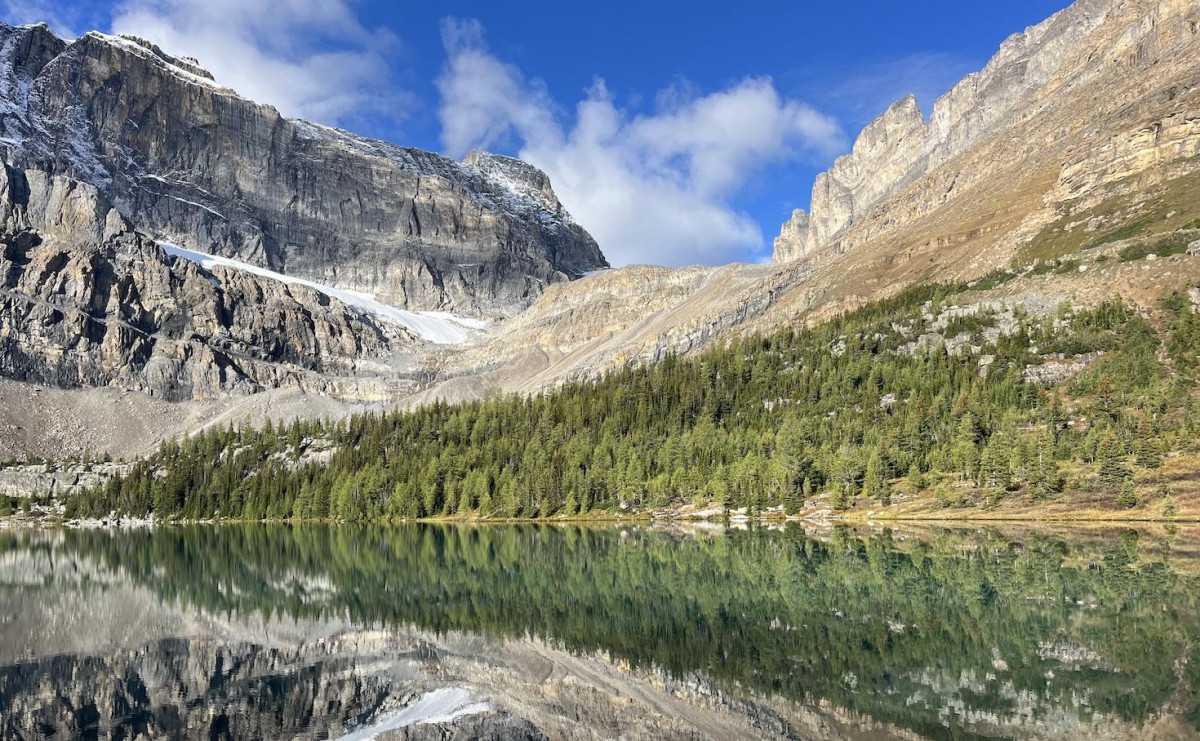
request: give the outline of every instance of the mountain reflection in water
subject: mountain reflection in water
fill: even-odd
[[[252,526],[169,527],[128,531],[0,531],[0,737],[175,737],[242,738],[373,736],[404,738],[742,737],[751,738],[1200,738],[1200,597],[1192,533],[1113,532],[1076,537],[1053,533],[830,531],[816,534],[794,527],[695,535],[644,528],[416,525],[392,528]]]

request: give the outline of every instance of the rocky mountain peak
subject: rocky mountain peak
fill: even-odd
[[[121,34],[114,36],[93,31],[86,35],[95,40],[128,48],[128,44],[132,44],[151,54],[169,66],[177,68],[191,75],[215,82],[215,79],[211,72],[201,66],[198,60],[193,57],[183,56],[176,57],[167,53],[151,41],[131,34]]]
[[[835,241],[844,230],[861,219],[876,205],[1013,121],[1038,111],[1033,102],[1049,82],[1060,75],[1064,65],[1084,58],[1083,67],[1065,80],[1068,85],[1083,82],[1109,59],[1104,55],[1081,55],[1081,50],[1123,3],[1118,0],[1080,0],[1039,24],[1009,37],[983,69],[967,76],[934,103],[930,119],[926,122],[913,95],[902,98],[864,128],[850,152],[814,180],[807,228],[800,228],[792,219],[785,225],[776,241],[775,260],[782,262],[805,257]],[[1164,16],[1176,12],[1164,6],[1157,11]]]
[[[915,97],[908,95],[893,104],[864,128],[857,138],[850,153],[839,157],[829,171],[819,174],[813,185],[811,213],[794,213],[774,242],[774,258],[778,263],[805,257],[824,244],[828,237],[841,231],[864,209],[885,196],[908,178],[922,155],[922,143],[927,133],[926,122]]]
[[[97,187],[136,230],[196,251],[224,256],[321,284],[365,294],[402,309],[450,311],[471,316],[504,317],[524,309],[549,285],[608,265],[594,239],[564,211],[543,172],[510,158],[479,154],[470,164],[282,116],[275,108],[240,97],[192,59],[170,55],[149,40],[91,32],[68,44],[43,27],[0,26],[0,154],[15,168],[62,176]]]
[[[550,179],[544,172],[532,165],[519,159],[478,150],[472,150],[464,160],[465,164],[476,169],[482,176],[506,189],[516,195],[529,198],[539,203],[547,210],[553,213],[565,215],[565,210],[552,189]]]

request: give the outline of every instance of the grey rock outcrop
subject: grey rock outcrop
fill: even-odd
[[[268,387],[295,386],[327,392],[335,377],[352,375],[414,340],[398,326],[383,324],[309,287],[271,280],[243,271],[205,267],[167,254],[158,244],[130,228],[95,186],[36,171],[23,171],[0,163],[0,342],[0,376],[63,387],[116,386],[172,400],[210,398],[217,395],[251,393]]]
[[[807,256],[853,220],[857,214],[916,177],[925,158],[927,128],[915,97],[909,96],[893,105],[860,133],[850,153],[837,159],[829,171],[819,174],[814,182],[811,201],[811,215],[797,208],[774,243],[774,258],[781,262]]]
[[[195,249],[243,260],[290,275],[373,294],[386,303],[413,309],[442,309],[476,315],[507,316],[527,306],[546,286],[607,265],[596,243],[562,208],[543,173],[518,161],[481,154],[462,162],[282,116],[274,108],[249,101],[217,83],[195,60],[173,57],[146,40],[91,32],[67,44],[42,25],[15,27],[0,24],[0,147],[11,164],[88,183],[104,193],[121,215],[140,231]]]
[[[101,486],[114,477],[126,473],[130,468],[129,464],[112,462],[89,464],[80,463],[58,464],[29,464],[0,467],[0,495],[16,498],[35,497],[48,497],[60,499],[81,491]]]

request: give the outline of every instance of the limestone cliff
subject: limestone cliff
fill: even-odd
[[[1135,124],[1142,113],[1180,107],[1178,97],[1195,86],[1188,74],[1172,79],[1182,68],[1195,72],[1197,5],[1187,0],[1080,0],[1043,22],[1010,37],[981,71],[967,76],[933,104],[932,115],[926,121],[911,96],[900,101],[864,129],[851,151],[815,180],[809,213],[797,210],[775,240],[775,261],[803,258],[840,241],[852,227],[875,218],[879,229],[901,229],[962,195],[972,186],[1005,177],[1009,168],[1031,158],[1054,160],[1052,167],[1074,168],[1084,148],[1073,153],[1062,150],[1085,139],[1103,148],[1118,131],[1099,114],[1118,113],[1117,125]],[[984,162],[972,159],[981,146],[998,147],[1001,139],[1009,139],[1005,156]],[[885,225],[879,215],[880,208],[903,198],[903,208],[890,207]],[[1136,170],[1159,163],[1149,157]],[[1158,89],[1172,97],[1155,100]]]
[[[146,40],[91,32],[68,44],[42,25],[15,27],[0,24],[0,147],[10,164],[88,183],[103,192],[119,212],[141,232],[195,249],[236,258],[288,274],[375,295],[384,302],[405,308],[450,310],[473,315],[509,315],[528,305],[546,286],[607,265],[596,243],[561,207],[545,175],[524,163],[479,154],[464,162],[281,116],[274,108],[247,100],[217,82],[193,60],[175,58]]]

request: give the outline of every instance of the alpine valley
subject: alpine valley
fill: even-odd
[[[815,180],[809,213],[797,210],[778,233],[773,264],[673,269],[647,266],[610,269],[597,244],[563,207],[544,173],[518,160],[476,151],[461,162],[283,116],[222,86],[196,60],[172,57],[148,40],[91,32],[67,43],[42,25],[0,27],[0,209],[4,249],[0,262],[0,454],[13,462],[0,475],[8,493],[64,498],[134,469],[159,481],[182,449],[246,450],[248,435],[263,449],[245,460],[226,455],[230,477],[249,487],[279,454],[293,460],[281,498],[247,514],[293,516],[301,480],[344,481],[344,465],[372,478],[375,491],[358,516],[480,514],[479,497],[498,500],[504,483],[527,491],[535,474],[519,464],[529,439],[554,451],[535,472],[547,494],[493,514],[537,516],[716,504],[853,508],[868,470],[924,511],[922,493],[976,510],[985,502],[1018,508],[1107,509],[1090,472],[1108,435],[1117,455],[1133,455],[1140,428],[1178,474],[1130,474],[1138,502],[1193,513],[1189,435],[1197,422],[1191,386],[1200,264],[1200,13],[1190,0],[1082,0],[1006,41],[984,69],[961,80],[923,116],[912,96],[898,101],[860,133],[851,151]],[[1043,433],[1056,440],[1054,497],[1030,497],[1033,465],[1020,454],[989,484],[978,465],[989,445],[1032,449]],[[429,449],[397,468],[361,445],[363,434],[388,451],[430,425],[443,430]],[[193,503],[193,482],[172,495],[190,516],[234,515],[225,503]],[[687,482],[680,467],[701,431],[715,448]],[[150,508],[108,495],[81,506],[88,512]],[[904,375],[932,363],[944,366],[926,387]],[[418,470],[433,478],[433,493],[392,495],[417,483]],[[443,470],[448,439],[473,451]],[[477,461],[480,434],[498,449]],[[895,435],[921,438],[898,449]]]
[[[46,24],[0,25],[0,738],[686,739],[1200,739],[1200,58],[1198,0],[1079,0],[1003,42],[983,68],[961,79],[924,111],[912,95],[888,105],[816,181],[775,237],[771,262],[681,267],[609,264],[602,223],[586,224],[570,174],[526,148],[556,179],[523,160],[476,149],[459,160],[299,119],[247,98],[163,41],[91,31],[67,40]],[[483,27],[442,19],[449,50]],[[244,3],[286,21],[316,5]],[[118,2],[124,13],[196,2]],[[670,204],[636,201],[640,225]],[[372,5],[330,1],[327,12]]]

